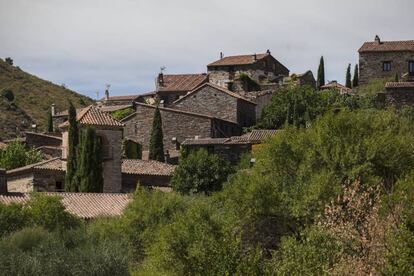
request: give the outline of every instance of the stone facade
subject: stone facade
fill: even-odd
[[[399,109],[406,106],[414,107],[414,83],[386,83],[386,93],[379,93],[378,97],[380,101],[385,101],[385,103],[392,105]]]
[[[233,135],[239,135],[241,131],[240,127],[235,123],[200,114],[173,109],[160,107],[160,111],[162,119],[164,142],[164,150],[174,150],[178,148],[178,144],[189,138],[194,138],[195,136],[204,137],[229,137]],[[151,134],[155,106],[137,103],[136,108],[136,112],[123,120],[125,124],[125,136],[139,142],[143,147],[144,151],[149,149],[150,134]]]
[[[360,84],[366,84],[373,80],[377,79],[386,78],[394,79],[396,73],[400,78],[408,72],[409,61],[414,61],[414,51],[411,52],[360,52],[359,57]],[[391,62],[391,71],[383,71],[383,62]]]
[[[25,137],[26,137],[25,141],[26,145],[30,148],[35,147],[35,148],[43,146],[48,146],[57,147],[61,146],[62,142],[62,138],[57,133],[56,135],[50,134],[46,134],[30,132],[25,132]]]
[[[280,76],[289,76],[289,70],[272,56],[269,54],[250,55],[249,58],[253,61],[244,62],[246,56],[240,56],[228,57],[229,61],[228,63],[220,63],[220,60],[210,64],[207,66],[210,82],[228,89],[230,84],[239,78],[240,74],[247,74],[252,79],[260,83],[265,80],[269,80],[272,81]],[[243,57],[243,61],[240,61],[239,57]]]
[[[255,110],[256,106],[253,102],[241,98],[240,96],[229,91],[223,91],[223,88],[214,86],[210,84],[205,84],[186,96],[173,103],[171,107],[174,108],[203,114],[229,121],[236,122],[242,127],[248,127],[255,124],[256,118]]]

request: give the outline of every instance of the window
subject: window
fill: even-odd
[[[408,71],[410,75],[414,75],[414,61],[412,60],[410,61],[409,62],[409,70]]]
[[[60,192],[64,191],[63,182],[61,181],[56,181],[55,184],[55,190],[56,192]]]
[[[391,63],[390,61],[387,61],[383,62],[383,70],[384,72],[388,72],[391,71]]]

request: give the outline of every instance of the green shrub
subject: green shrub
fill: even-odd
[[[223,160],[216,155],[210,155],[206,150],[202,149],[191,153],[185,157],[181,158],[180,162],[174,173],[172,180],[172,186],[174,190],[184,194],[199,194],[197,193],[209,194],[213,192],[221,190],[223,184],[227,179],[228,175],[233,171],[229,163]]]
[[[0,150],[0,168],[4,168],[8,170],[14,169],[31,164],[39,162],[42,160],[42,156],[41,152],[35,149],[26,149],[22,142],[17,141],[9,143],[5,150]]]
[[[11,205],[0,204],[0,237],[23,228],[24,227],[30,225],[28,213],[22,204],[9,204]]]
[[[9,89],[6,89],[2,91],[1,95],[10,102],[13,102],[15,98],[13,91]]]
[[[115,111],[111,113],[113,117],[117,120],[121,120],[125,118],[134,113],[135,113],[135,110],[131,107],[129,108],[127,108]]]

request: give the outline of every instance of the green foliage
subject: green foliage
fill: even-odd
[[[5,150],[0,150],[0,168],[4,168],[7,170],[9,170],[39,162],[42,160],[42,156],[41,152],[35,149],[26,149],[22,142],[17,141],[9,143]]]
[[[129,108],[127,108],[115,111],[110,114],[117,120],[121,120],[134,113],[135,113],[135,110],[131,107]]]
[[[171,182],[174,190],[184,194],[199,194],[197,193],[209,194],[213,192],[221,190],[223,184],[227,179],[228,175],[233,172],[231,166],[225,161],[219,158],[219,156],[212,154],[211,156],[204,148],[195,152],[190,153],[187,157],[181,159],[179,164],[175,171]]]
[[[388,251],[386,255],[386,263],[383,271],[384,275],[414,275],[414,234],[413,229],[409,229],[406,225],[402,225],[388,240],[387,245]]]
[[[12,204],[10,205],[0,204],[0,237],[23,228],[29,223],[29,215],[26,209],[20,204]]]
[[[340,244],[333,236],[326,233],[322,230],[316,227],[303,231],[299,238],[291,236],[283,238],[282,243],[279,250],[275,252],[272,259],[267,265],[267,274],[272,275],[328,275],[328,271],[336,261],[340,258],[341,248]]]
[[[317,81],[317,88],[320,89],[320,87],[325,85],[325,75],[324,60],[323,55],[320,59],[320,63],[318,68]]]
[[[158,106],[155,110],[154,115],[152,128],[151,133],[149,149],[149,159],[152,160],[156,160],[162,162],[166,161],[165,160],[163,144],[163,140],[162,121],[161,114],[159,109]]]
[[[47,124],[47,132],[49,133],[53,133],[54,131],[53,120],[51,110],[48,111]]]
[[[27,208],[28,215],[33,225],[36,225],[50,231],[59,230],[65,230],[78,227],[81,221],[66,211],[64,206],[59,196],[46,196],[39,193],[33,193],[27,205],[28,209]]]
[[[142,145],[131,140],[127,139],[123,140],[124,155],[127,159],[142,159]]]
[[[298,87],[285,87],[273,95],[270,103],[265,106],[262,112],[261,120],[258,124],[259,128],[276,129],[281,128],[285,123],[292,124],[296,126],[305,126],[307,122],[314,119],[325,112],[328,107],[328,98],[323,96],[327,94],[319,92],[308,86],[302,86]],[[340,96],[337,92],[330,95]]]
[[[3,90],[1,94],[3,98],[7,99],[7,101],[12,102],[13,102],[15,97],[14,98],[14,94],[12,90],[10,89],[6,89],[4,90]]]
[[[134,195],[134,199],[124,212],[123,221],[124,232],[130,244],[131,244],[134,255],[138,260],[142,258],[146,249],[153,243],[157,236],[157,231],[165,226],[173,217],[175,215],[184,211],[192,201],[175,193],[164,193],[156,191],[152,192],[140,187],[138,187]]]
[[[68,231],[63,235],[60,233],[50,233],[44,230],[37,228],[29,228],[13,234],[0,241],[0,259],[1,275],[112,275],[128,275],[128,259],[126,249],[119,243],[106,241],[104,242],[98,242],[90,238],[82,231]]]
[[[354,77],[353,75],[352,85],[354,88],[359,86],[359,71],[358,64],[356,64],[354,70]]]
[[[94,192],[99,193],[103,192],[103,172],[102,149],[102,143],[100,137],[97,136],[95,130],[90,127],[85,128],[81,132],[80,142],[78,146],[78,149],[76,177],[79,182],[79,186],[77,190],[80,192]]]
[[[349,64],[347,68],[346,75],[346,80],[345,84],[346,82],[345,86],[349,88],[352,88],[351,73],[351,64]]]
[[[77,154],[77,147],[79,143],[79,135],[78,124],[76,118],[76,110],[72,102],[69,102],[69,115],[68,122],[69,120],[68,138],[67,161],[67,165],[65,177],[65,190],[68,192],[77,192],[79,188],[78,189],[79,184],[76,175],[76,170],[78,165]]]

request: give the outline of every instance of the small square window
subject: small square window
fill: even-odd
[[[387,62],[383,62],[383,70],[384,72],[388,72],[391,71],[391,62],[389,61],[385,61]]]
[[[412,60],[413,61],[409,61],[409,74],[412,75],[414,74],[414,61]]]

